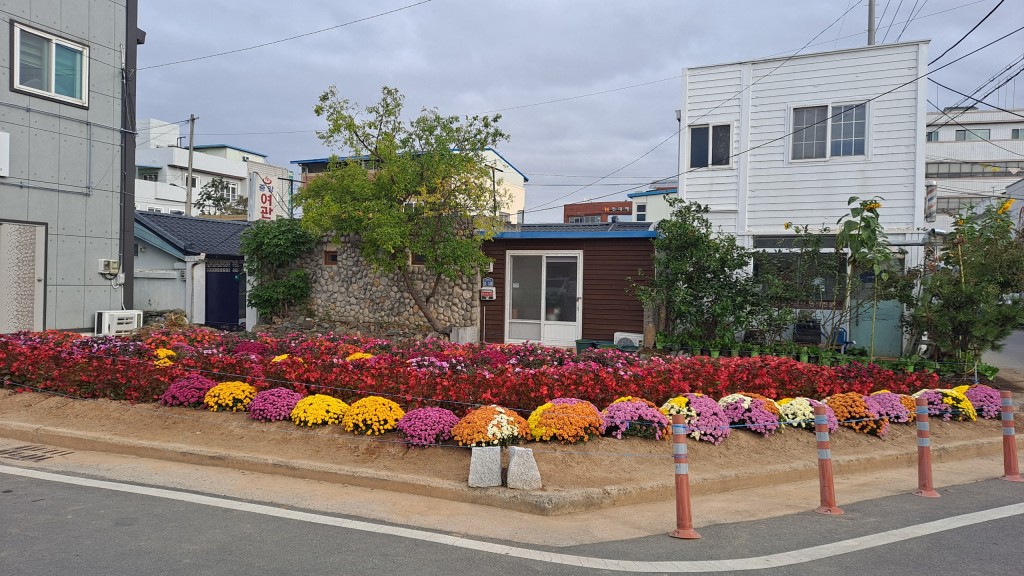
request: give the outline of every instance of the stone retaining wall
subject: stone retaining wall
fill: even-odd
[[[313,314],[320,320],[356,326],[363,325],[390,326],[398,329],[429,330],[426,320],[406,291],[401,275],[384,275],[373,271],[350,242],[335,244],[320,242],[312,252],[301,258],[298,265],[309,272],[312,285],[310,304]],[[435,295],[429,304],[443,327],[476,326],[479,321],[479,305],[475,278],[465,278],[455,282],[442,278]],[[421,267],[414,267],[414,279],[420,291],[428,291],[434,276]],[[325,264],[324,253],[333,250],[337,251],[337,265]]]

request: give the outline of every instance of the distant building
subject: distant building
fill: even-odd
[[[678,197],[678,182],[676,178],[654,181],[646,190],[628,194],[627,197],[631,200],[635,222],[657,222],[671,215],[671,207],[668,203],[667,198]]]
[[[231,200],[247,206],[250,220],[288,217],[292,212],[291,196],[294,188],[291,170],[268,163],[266,154],[227,144],[205,144],[193,146],[192,173],[192,189],[193,215],[199,215],[195,205],[204,186],[219,177],[224,184],[226,196]],[[188,148],[180,146],[180,125],[147,118],[140,122],[139,146],[136,152],[136,208],[141,211],[174,214],[186,214],[188,160]]]
[[[0,52],[3,56],[0,104],[0,333],[49,329],[93,331],[97,312],[133,307],[133,248],[136,63],[138,47],[145,39],[145,33],[137,28],[138,0],[47,1],[3,3],[5,22],[0,28]]]
[[[604,223],[617,221],[622,222],[632,221],[633,203],[629,201],[612,201],[608,202],[587,202],[563,205],[563,223]]]
[[[525,183],[529,181],[528,177],[520,171],[495,150],[491,148],[486,148],[483,153],[485,163],[491,170],[492,182],[496,190],[506,199],[498,211],[505,219],[511,222],[521,221],[521,216],[525,209]],[[303,160],[294,160],[290,163],[300,166],[301,173],[301,185],[307,184],[311,178],[327,170],[331,157]],[[368,158],[355,158],[355,160],[365,160]],[[344,160],[350,158],[338,158]]]
[[[926,159],[926,179],[936,184],[938,193],[936,227],[947,228],[957,212],[968,205],[983,206],[994,200],[1000,203],[1008,186],[1024,178],[1024,113],[1024,109],[1005,111],[968,108],[951,108],[927,114]]]

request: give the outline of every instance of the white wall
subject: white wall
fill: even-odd
[[[834,226],[837,219],[848,212],[847,201],[850,196],[883,196],[882,222],[889,234],[912,233],[923,224],[924,185],[923,170],[924,113],[923,84],[910,81],[925,71],[927,42],[912,42],[798,56],[788,61],[774,59],[684,70],[682,118],[685,125],[732,124],[732,165],[693,171],[680,176],[680,195],[712,206],[711,221],[746,242],[750,235],[782,233],[784,223]],[[792,129],[792,108],[806,106],[861,103],[890,90],[894,91],[867,104],[867,155],[792,162],[788,134]],[[689,169],[689,132],[684,129],[680,151],[680,172]]]
[[[135,239],[140,249],[136,260],[134,294],[135,308],[146,311],[155,311],[185,308],[185,281],[181,274],[185,267],[184,262],[165,252],[141,240]]]

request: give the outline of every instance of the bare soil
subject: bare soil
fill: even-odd
[[[407,448],[394,433],[377,438],[356,436],[336,426],[311,429],[297,427],[289,422],[263,423],[250,420],[245,413],[228,413],[101,400],[76,400],[36,393],[20,393],[0,389],[0,436],[12,437],[9,429],[58,430],[128,442],[166,445],[182,451],[194,450],[276,461],[298,461],[363,473],[375,482],[409,477],[434,486],[466,486],[471,451],[460,447]],[[671,442],[632,438],[625,439],[595,438],[583,444],[527,443],[533,449],[544,483],[543,493],[555,494],[589,489],[633,493],[658,487],[661,497],[672,483]],[[720,445],[689,441],[690,476],[697,494],[745,487],[770,480],[787,481],[787,472],[812,470],[816,464],[815,436],[811,431],[788,429],[768,437],[738,429]],[[916,454],[916,434],[914,425],[892,425],[886,438],[878,438],[843,429],[832,435],[832,446],[838,472],[861,461],[877,467],[879,455],[886,454],[894,465],[912,465]],[[991,452],[1000,436],[1000,421],[937,422],[931,423],[932,446],[987,446]]]

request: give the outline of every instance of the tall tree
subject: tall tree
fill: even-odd
[[[659,235],[655,242],[655,276],[648,284],[637,286],[637,296],[647,305],[664,306],[667,332],[672,338],[687,342],[707,344],[731,341],[736,332],[755,324],[766,311],[766,305],[757,285],[746,271],[752,255],[750,251],[739,245],[732,235],[715,234],[707,215],[709,208],[698,203],[668,198],[673,210],[670,217],[659,221],[657,228]]]
[[[509,138],[497,125],[501,115],[464,117],[444,116],[434,109],[423,109],[417,118],[403,121],[404,98],[396,88],[384,87],[378,102],[363,109],[339,96],[335,85],[323,93],[313,112],[327,121],[327,128],[317,134],[323,142],[345,154],[344,158],[333,157],[328,170],[312,179],[297,196],[296,203],[303,208],[303,224],[315,233],[331,235],[337,243],[346,238],[353,240],[363,257],[376,271],[401,275],[405,289],[434,331],[445,332],[447,327],[441,326],[431,305],[442,278],[456,279],[474,273],[490,261],[481,251],[482,242],[491,237],[501,222],[494,211],[505,199],[496,199],[490,173],[482,154],[485,149]],[[422,264],[433,276],[433,280],[420,288],[413,278],[412,255],[422,260]]]

